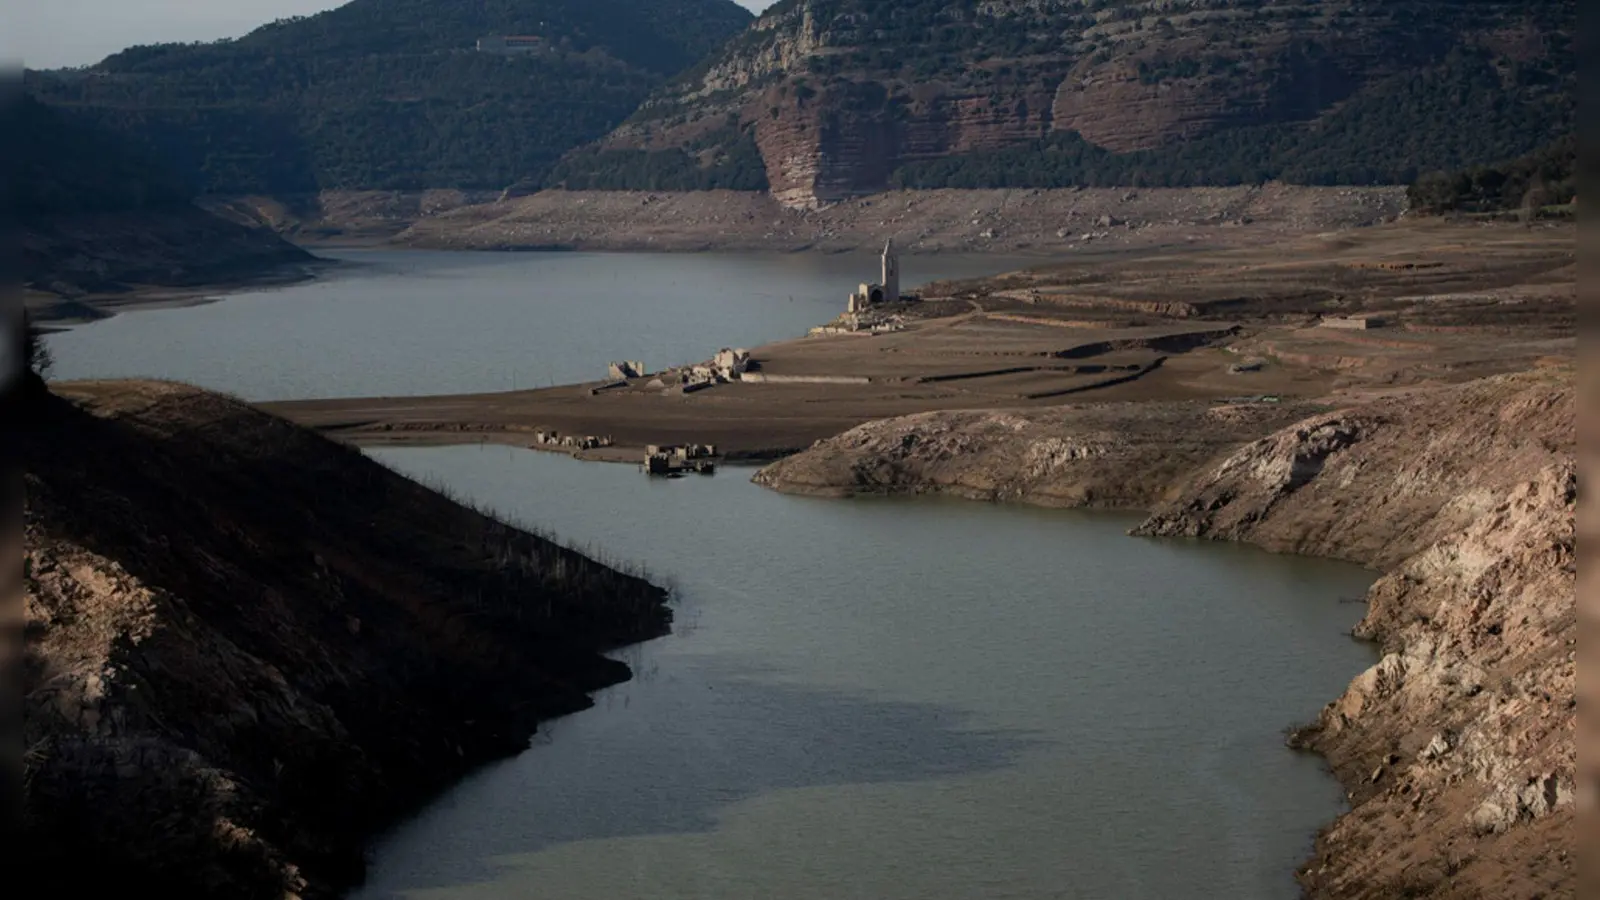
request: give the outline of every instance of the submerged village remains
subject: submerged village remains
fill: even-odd
[[[1428,219],[1297,237],[1277,243],[1090,258],[894,296],[900,266],[886,247],[884,279],[856,289],[838,320],[803,338],[720,352],[707,362],[653,373],[636,361],[617,364],[609,381],[494,394],[343,398],[248,405],[162,383],[62,384],[61,445],[113,478],[93,496],[163,498],[151,511],[220,555],[172,554],[124,516],[79,516],[60,504],[89,470],[38,441],[31,467],[29,529],[53,528],[52,559],[30,546],[29,569],[62,613],[43,617],[61,660],[142,660],[163,685],[227,685],[226,679],[184,675],[239,669],[232,639],[200,642],[225,655],[194,657],[170,628],[137,644],[106,645],[104,618],[79,614],[102,596],[124,605],[131,623],[185,596],[151,589],[77,536],[87,527],[131,543],[128,560],[170,560],[200,612],[224,610],[266,571],[295,618],[267,631],[226,614],[208,624],[294,661],[306,644],[259,644],[264,637],[313,633],[312,662],[370,667],[322,671],[302,696],[270,665],[227,692],[236,695],[276,684],[268,731],[224,728],[250,785],[282,784],[273,760],[252,753],[265,737],[308,734],[302,712],[320,697],[351,704],[375,689],[387,708],[428,711],[422,720],[381,724],[352,707],[347,721],[378,727],[350,737],[333,715],[311,738],[365,767],[364,747],[414,747],[392,734],[441,734],[355,795],[323,801],[320,749],[289,770],[297,818],[309,823],[513,748],[538,716],[502,699],[565,684],[595,687],[627,676],[620,662],[556,654],[577,671],[527,670],[509,683],[499,661],[526,659],[526,645],[569,627],[596,654],[663,628],[668,610],[652,587],[447,502],[293,426],[293,422],[355,444],[493,441],[638,464],[658,475],[713,470],[718,460],[765,460],[755,483],[791,494],[934,493],[1047,506],[1137,509],[1150,514],[1135,533],[1245,541],[1273,550],[1343,559],[1381,571],[1356,632],[1382,655],[1288,741],[1323,755],[1343,786],[1350,810],[1323,830],[1297,877],[1313,899],[1576,896],[1576,802],[1591,783],[1576,761],[1576,635],[1589,619],[1576,608],[1576,229]],[[172,796],[243,797],[183,819],[185,847],[250,833],[254,801],[186,751],[150,758],[151,770],[198,779],[140,792],[129,823]],[[149,702],[103,692],[98,661],[46,706],[71,713],[71,734]],[[311,504],[289,519],[259,515],[274,503],[239,502],[237,472],[217,470],[218,461],[251,460],[260,490]],[[122,746],[104,742],[87,771],[69,759],[50,786],[71,798],[123,762]],[[525,589],[550,591],[543,558],[578,573],[538,622],[523,622]],[[432,668],[370,666],[386,657],[412,661],[420,645],[461,666],[444,694]],[[147,480],[197,472],[214,482],[197,532],[192,483],[155,489]],[[646,627],[600,635],[580,612],[598,597],[622,599],[605,618]],[[349,536],[369,535],[374,514],[406,542],[367,541],[351,563]],[[116,406],[126,429],[69,404]],[[128,464],[130,440],[162,465]],[[358,858],[360,827],[335,846]],[[445,552],[449,567],[404,567]],[[394,611],[428,614],[399,631]],[[327,543],[306,552],[304,522]],[[544,710],[581,707],[581,690]],[[258,530],[218,545],[241,521]],[[381,485],[352,496],[327,485]],[[406,575],[373,584],[364,569]],[[440,592],[441,575],[473,587]],[[244,433],[248,446],[211,449]],[[349,653],[355,641],[386,653]],[[194,621],[180,604],[168,620]]]
[[[735,382],[754,384],[866,384],[867,378],[845,374],[767,374],[746,348],[724,348],[707,361],[653,373],[642,361],[618,361],[608,364],[608,381],[588,389],[591,397],[633,388],[680,396]],[[860,283],[847,299],[845,312],[832,323],[810,329],[809,337],[849,334],[887,334],[905,329],[904,317],[884,312],[921,298],[901,291],[899,257],[891,238],[882,249],[880,281]],[[675,477],[688,473],[714,474],[718,455],[716,444],[647,444],[640,470],[652,476]],[[553,429],[535,430],[532,448],[575,453],[615,447],[615,439],[609,435],[564,435]]]
[[[677,376],[702,385],[668,410],[620,388],[579,399],[532,392],[494,412],[502,427],[560,410],[574,423],[607,423],[637,440],[674,432],[717,442],[707,453],[771,454],[755,482],[788,493],[830,496],[930,492],[1043,505],[1136,508],[1151,513],[1135,534],[1242,540],[1277,551],[1334,557],[1382,570],[1355,635],[1375,642],[1382,658],[1287,739],[1290,746],[1320,752],[1343,784],[1351,811],[1324,829],[1296,878],[1312,898],[1383,900],[1394,896],[1577,897],[1575,817],[1584,776],[1577,763],[1576,592],[1576,263],[1571,225],[1523,227],[1437,221],[1399,223],[1220,253],[1177,253],[1048,268],[934,289],[916,305],[896,296],[898,262],[886,247],[882,282],[859,286],[841,318],[806,338],[728,354]]]

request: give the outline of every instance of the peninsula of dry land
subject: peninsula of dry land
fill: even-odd
[[[1324,832],[1299,878],[1313,898],[1574,896],[1576,763],[1575,440],[1576,265],[1574,228],[1433,221],[1399,223],[1216,251],[1171,250],[1057,265],[978,282],[926,286],[923,302],[885,311],[897,328],[871,334],[835,334],[785,341],[751,351],[760,381],[734,381],[685,394],[667,372],[596,392],[597,384],[471,397],[361,399],[275,404],[273,410],[354,442],[531,442],[535,431],[612,436],[616,446],[578,455],[633,460],[648,443],[715,443],[726,456],[784,457],[755,476],[774,490],[827,495],[941,491],[979,499],[1151,509],[1141,533],[1247,540],[1275,550],[1336,556],[1383,570],[1357,634],[1380,643],[1384,657],[1290,742],[1323,753],[1347,788],[1352,809]]]
[[[713,443],[731,457],[780,457],[867,422],[924,412],[1001,409],[1058,411],[1065,405],[1124,403],[1130,421],[1166,416],[1153,430],[1200,442],[1229,431],[1211,423],[1224,415],[1258,423],[1264,434],[1294,411],[1403,387],[1524,370],[1572,352],[1575,321],[1575,266],[1571,226],[1524,228],[1435,222],[1408,222],[1302,237],[1265,246],[1111,254],[978,281],[923,286],[923,300],[880,311],[896,330],[800,337],[752,349],[756,377],[685,393],[675,372],[652,373],[600,391],[608,382],[469,396],[337,399],[266,404],[269,409],[341,437],[364,442],[454,442],[484,440],[530,445],[536,431],[613,437],[615,446],[584,455],[633,461],[647,444]]]

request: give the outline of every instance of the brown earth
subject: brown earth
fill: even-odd
[[[1159,507],[1137,533],[1246,540],[1274,550],[1340,557],[1387,570],[1368,594],[1369,610],[1355,634],[1378,642],[1386,655],[1294,740],[1325,755],[1349,789],[1354,810],[1321,835],[1315,860],[1299,873],[1311,896],[1333,898],[1575,896],[1576,860],[1573,803],[1576,789],[1575,394],[1572,369],[1562,366],[1442,388],[1426,388],[1308,419],[1238,451],[1191,482],[1178,499]]]
[[[925,300],[886,312],[903,318],[903,331],[815,336],[752,349],[762,384],[744,380],[684,394],[670,372],[597,393],[600,382],[541,390],[451,397],[359,398],[267,404],[269,409],[353,441],[456,442],[464,438],[530,444],[534,430],[613,437],[618,448],[589,457],[635,459],[646,444],[710,443],[737,457],[778,457],[866,422],[935,410],[1050,409],[1066,402],[1202,402],[1195,408],[1253,398],[1312,401],[1332,394],[1474,377],[1529,368],[1542,358],[1572,353],[1575,282],[1571,227],[1530,229],[1404,222],[1251,248],[1110,254],[977,282],[928,285]],[[1318,326],[1321,318],[1380,313],[1388,324],[1365,332]]]
[[[1321,329],[1267,330],[1236,345],[1260,353],[1351,340],[1341,353],[1299,353],[1297,363],[1322,370],[1337,386],[1311,403],[1272,409],[1181,404],[1082,403],[1056,410],[929,414],[867,424],[761,470],[757,482],[796,493],[940,492],[1035,503],[1132,505],[1155,509],[1138,533],[1246,540],[1277,551],[1334,556],[1384,570],[1356,635],[1379,642],[1385,657],[1290,741],[1323,754],[1347,787],[1353,809],[1326,830],[1300,876],[1309,896],[1333,898],[1447,897],[1512,898],[1576,896],[1576,709],[1575,498],[1576,394],[1571,341],[1559,352],[1548,339],[1575,330],[1575,298],[1554,270],[1405,303],[1363,295],[1388,311],[1392,328],[1334,334]],[[1359,270],[1443,274],[1451,266],[1434,259],[1359,265]],[[1549,356],[1497,355],[1519,339],[1550,348]],[[1261,436],[1237,449],[1212,454],[1244,432]],[[1442,318],[1472,325],[1420,327]],[[1494,256],[1494,241],[1466,249]]]
[[[1384,570],[1357,635],[1377,641],[1386,655],[1290,742],[1323,753],[1348,789],[1353,810],[1326,829],[1300,877],[1310,896],[1331,898],[1575,896],[1575,394],[1576,272],[1573,230],[1417,222],[1313,236],[1255,248],[1128,255],[1054,265],[983,281],[927,286],[925,302],[893,309],[905,328],[884,334],[813,337],[754,349],[759,375],[853,377],[856,383],[731,383],[685,395],[642,378],[596,395],[592,385],[506,395],[282,404],[283,413],[358,440],[502,440],[527,444],[532,428],[615,436],[621,445],[598,458],[634,457],[638,443],[713,442],[738,455],[781,454],[813,437],[817,443],[760,471],[755,480],[782,491],[817,494],[945,492],[978,499],[1154,509],[1141,532],[1253,541],[1274,550],[1334,556]],[[1376,328],[1330,328],[1328,319],[1372,315]],[[1128,367],[1139,377],[1103,384]]]
[[[333,442],[224,397],[161,382],[91,382],[62,386],[8,415],[24,475],[23,520],[6,545],[24,550],[26,655],[21,664],[24,790],[18,853],[23,894],[271,898],[332,897],[362,876],[365,840],[479,763],[522,750],[538,721],[586,707],[588,692],[628,678],[628,668],[601,653],[663,632],[669,620],[662,590],[455,503]]]
[[[442,190],[418,191],[324,191],[319,193],[276,196],[204,197],[198,203],[212,214],[246,225],[268,228],[301,245],[355,246],[383,244],[421,219],[470,205],[494,202],[502,196],[501,192]]]

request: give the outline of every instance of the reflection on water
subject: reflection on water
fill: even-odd
[[[950,778],[1003,768],[1032,743],[1024,733],[957,729],[961,714],[938,706],[866,699],[843,692],[776,683],[720,660],[685,664],[682,671],[664,676],[658,666],[641,673],[637,690],[603,695],[598,711],[554,725],[537,740],[543,764],[527,765],[528,757],[499,764],[454,791],[429,814],[453,823],[398,843],[390,854],[405,857],[407,888],[449,888],[497,880],[509,857],[529,856],[562,844],[713,832],[725,808],[779,791]],[[603,720],[632,717],[617,734]],[[570,742],[578,753],[551,753],[554,747]]]
[[[550,724],[531,751],[480,773],[380,843],[366,897],[1287,897],[1316,827],[1340,812],[1340,791],[1315,760],[1283,749],[1281,728],[1311,718],[1369,659],[1369,650],[1340,636],[1356,621],[1369,574],[1350,567],[1223,546],[1127,538],[1130,517],[1008,508],[941,500],[818,501],[779,496],[747,483],[748,470],[729,469],[710,479],[652,481],[630,467],[595,465],[503,447],[377,451],[383,461],[587,545],[638,561],[677,587],[680,625],[671,636],[624,653],[639,677],[599,696],[596,709]]]

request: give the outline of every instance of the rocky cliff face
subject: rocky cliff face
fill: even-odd
[[[1350,789],[1354,810],[1326,832],[1301,878],[1314,897],[1458,896],[1517,897],[1570,895],[1576,878],[1573,805],[1576,790],[1575,395],[1569,373],[1535,372],[1418,393],[1314,418],[1243,448],[1197,479],[1177,501],[1158,510],[1139,532],[1248,540],[1275,549],[1344,557],[1389,570],[1369,592],[1369,611],[1356,633],[1378,642],[1386,654],[1295,740],[1326,755]]]
[[[1161,149],[1234,130],[1315,122],[1349,104],[1438,78],[1451,53],[1464,53],[1504,76],[1499,88],[1479,86],[1514,106],[1534,99],[1573,70],[1565,38],[1576,12],[1570,2],[1460,4],[1213,0],[1205,3],[1089,0],[869,3],[859,0],[791,0],[778,4],[720,54],[664,91],[601,143],[604,148],[683,149],[705,152],[696,141],[731,118],[759,145],[774,194],[788,206],[815,206],[884,189],[895,170],[908,163],[1029,145],[1052,135],[1078,134],[1095,148],[1121,153]],[[1418,118],[1447,102],[1451,89],[1441,83],[1438,97],[1380,103],[1375,108]],[[1238,148],[1218,145],[1187,166],[1238,163]],[[1036,186],[1012,172],[987,175],[1002,182],[950,184],[969,187]],[[1270,143],[1261,133],[1236,138],[1245,147]],[[1418,145],[1413,165],[1436,165]],[[1204,171],[1187,171],[1182,178],[1210,184]],[[1353,141],[1352,148],[1382,140],[1374,135]]]
[[[24,542],[26,656],[22,664],[24,766],[21,855],[37,892],[73,897],[130,892],[177,897],[328,897],[360,877],[366,837],[479,762],[522,749],[538,720],[587,706],[586,692],[628,678],[628,668],[600,653],[662,632],[668,620],[661,590],[451,502],[339,445],[225,398],[172,384],[73,384],[70,402],[49,396],[18,435],[26,482]]]
[[[1275,550],[1337,557],[1384,569],[1357,635],[1379,642],[1385,656],[1291,741],[1324,754],[1349,790],[1353,809],[1326,830],[1300,879],[1314,898],[1571,896],[1576,882],[1574,798],[1576,792],[1575,393],[1571,368],[1556,367],[1444,387],[1428,386],[1330,411],[1108,404],[1039,412],[933,414],[865,425],[761,471],[756,480],[779,490],[827,494],[934,491],[1055,505],[1118,505],[1155,507],[1138,533],[1244,540]]]

